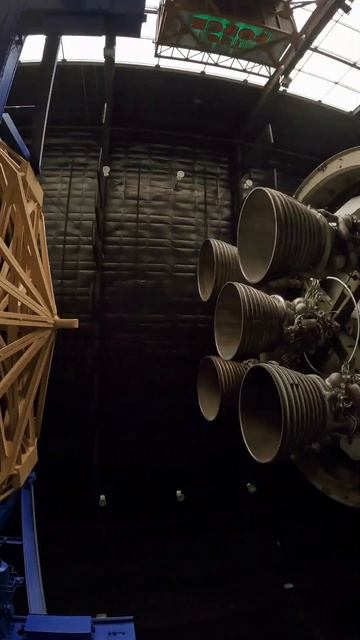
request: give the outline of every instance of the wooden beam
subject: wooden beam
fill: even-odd
[[[0,347],[0,363],[12,356],[23,350],[39,339],[39,331],[34,331],[29,333],[13,342],[5,346]]]
[[[35,235],[28,216],[24,202],[25,198],[20,178],[18,176],[18,181],[21,197],[18,197],[15,202],[16,211],[20,216],[22,220],[24,231],[24,239],[28,250],[27,257],[27,263],[31,269],[32,277],[32,281],[41,294],[46,304],[46,306],[54,312],[55,305],[52,297],[52,293],[47,280],[39,252]]]
[[[51,318],[47,309],[39,305],[35,302],[18,288],[12,284],[5,278],[0,276],[0,287],[5,291],[12,297],[33,311],[35,314],[41,316],[39,317]]]
[[[51,274],[50,265],[46,240],[45,222],[43,213],[41,212],[39,223],[39,235],[40,253],[45,273],[51,294],[51,296],[54,301],[54,305],[52,309],[54,315],[57,315],[57,311],[56,306],[54,294]]]
[[[6,295],[4,295],[0,302],[0,312],[5,311],[8,306],[9,302],[9,297],[7,293]]]
[[[48,341],[39,354],[27,391],[25,401],[23,405],[17,428],[13,442],[13,446],[12,451],[9,457],[9,461],[10,467],[14,464],[20,447],[26,425],[29,419],[29,417],[41,379],[45,369],[46,363],[49,357],[52,346],[51,340]]]
[[[25,314],[13,312],[5,312],[0,312],[0,327],[12,326],[27,327],[52,328],[54,327],[54,319],[47,317],[41,318],[40,316],[34,315]]]
[[[10,249],[6,245],[2,238],[0,236],[0,254],[2,257],[15,272],[17,275],[20,281],[28,292],[29,292],[38,303],[42,307],[50,312],[47,307],[42,296],[37,290],[33,283],[22,267],[17,261]]]
[[[25,352],[17,361],[12,368],[7,374],[0,382],[0,399],[5,394],[16,379],[27,366],[40,350],[43,346],[48,336],[48,331],[41,331],[38,336],[35,342],[34,342],[27,348]]]
[[[38,459],[37,446],[34,446],[28,450],[26,454],[22,456],[21,463],[20,465],[15,466],[15,472],[13,478],[13,485],[15,489],[22,487],[32,470],[36,464]]]

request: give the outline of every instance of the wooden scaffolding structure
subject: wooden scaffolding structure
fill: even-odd
[[[0,141],[0,501],[22,485],[37,462],[37,443],[40,433],[49,376],[57,328],[78,328],[78,320],[62,320],[58,318],[53,289],[47,249],[43,209],[43,191],[29,164]]]

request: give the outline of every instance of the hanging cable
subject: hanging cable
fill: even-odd
[[[359,309],[358,304],[351,290],[348,285],[339,278],[332,276],[327,276],[326,279],[331,280],[337,282],[343,286],[346,290],[348,294],[351,298],[354,305],[354,310],[356,311],[357,319],[357,331],[355,343],[352,351],[349,357],[344,361],[343,366],[350,363],[354,357],[358,347],[360,338],[360,313]],[[316,373],[320,375],[323,375],[311,362],[309,358],[305,352],[303,352],[304,358],[310,368]],[[309,292],[314,293],[313,284],[311,284],[307,293]],[[316,280],[314,283],[318,283]]]
[[[360,313],[359,309],[358,304],[349,286],[339,278],[332,276],[327,276],[326,279],[338,282],[338,283],[344,287],[351,298],[352,299],[357,316],[357,332],[356,337],[355,344],[350,356],[345,360],[344,364],[350,363],[353,359],[357,350],[359,344],[360,334]]]

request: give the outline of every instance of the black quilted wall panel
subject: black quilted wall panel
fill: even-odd
[[[92,247],[93,223],[95,216],[94,206],[97,180],[96,175],[98,148],[96,137],[86,132],[72,136],[66,132],[53,136],[49,130],[47,138],[41,178],[45,196],[44,207],[48,246],[55,294],[59,315],[65,317],[77,317],[80,321],[80,330],[72,332],[59,332],[49,386],[43,433],[40,443],[40,464],[54,466],[54,481],[58,472],[58,465],[68,464],[71,475],[71,465],[84,464],[90,466],[94,427],[94,404],[93,400],[94,376],[94,329],[91,319],[91,296],[95,273],[95,264]],[[87,428],[88,438],[83,436]]]
[[[44,210],[45,208],[47,238],[55,293],[59,309],[63,315],[75,315],[83,321],[87,322],[91,313],[90,292],[93,285],[95,266],[92,245],[93,226],[95,210],[95,200],[97,179],[96,174],[98,150],[97,142],[93,135],[85,134],[71,137],[56,137],[48,136],[41,179],[45,195]]]
[[[211,235],[231,242],[234,229],[227,149],[170,143],[163,144],[155,139],[144,141],[126,138],[115,131],[112,138],[111,169],[108,185],[108,202],[105,214],[104,258],[102,275],[100,323],[97,327],[91,312],[96,269],[92,245],[95,210],[98,139],[96,132],[55,135],[50,130],[45,151],[42,181],[45,193],[45,211],[49,251],[58,308],[62,316],[80,318],[80,331],[61,333],[59,337],[49,395],[48,417],[51,427],[41,446],[50,448],[60,461],[65,449],[67,457],[95,464],[103,462],[109,475],[117,464],[119,454],[129,464],[142,465],[152,447],[157,447],[156,455],[168,460],[183,455],[176,442],[186,423],[191,441],[183,440],[184,449],[196,447],[199,433],[192,425],[201,418],[196,403],[196,374],[198,361],[203,355],[214,352],[212,333],[213,306],[200,303],[197,292],[196,267],[198,252],[204,238]],[[99,352],[95,351],[95,332],[99,337]],[[183,179],[177,179],[179,171],[184,173]],[[181,413],[176,409],[181,402]]]
[[[196,358],[207,345],[211,331],[209,320],[212,310],[198,301],[196,279],[196,261],[201,242],[209,235],[231,241],[232,221],[227,159],[222,151],[147,143],[126,142],[114,136],[111,175],[105,227],[105,267],[104,272],[103,343],[107,359],[117,358],[124,363],[129,358],[138,360],[139,366],[152,368],[152,376],[169,379],[175,377],[178,383],[183,372],[187,370],[186,361]],[[166,371],[152,365],[166,361],[173,363]],[[177,180],[178,172],[184,172],[183,180]],[[140,384],[136,378],[134,384]]]

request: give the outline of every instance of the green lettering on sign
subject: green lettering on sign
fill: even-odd
[[[215,51],[218,48],[222,50],[227,49],[250,50],[265,44],[271,43],[274,39],[274,33],[264,28],[239,21],[232,21],[228,19],[202,14],[193,14],[190,19],[190,26],[193,32],[195,32],[198,39],[204,43],[208,42],[212,44]]]

